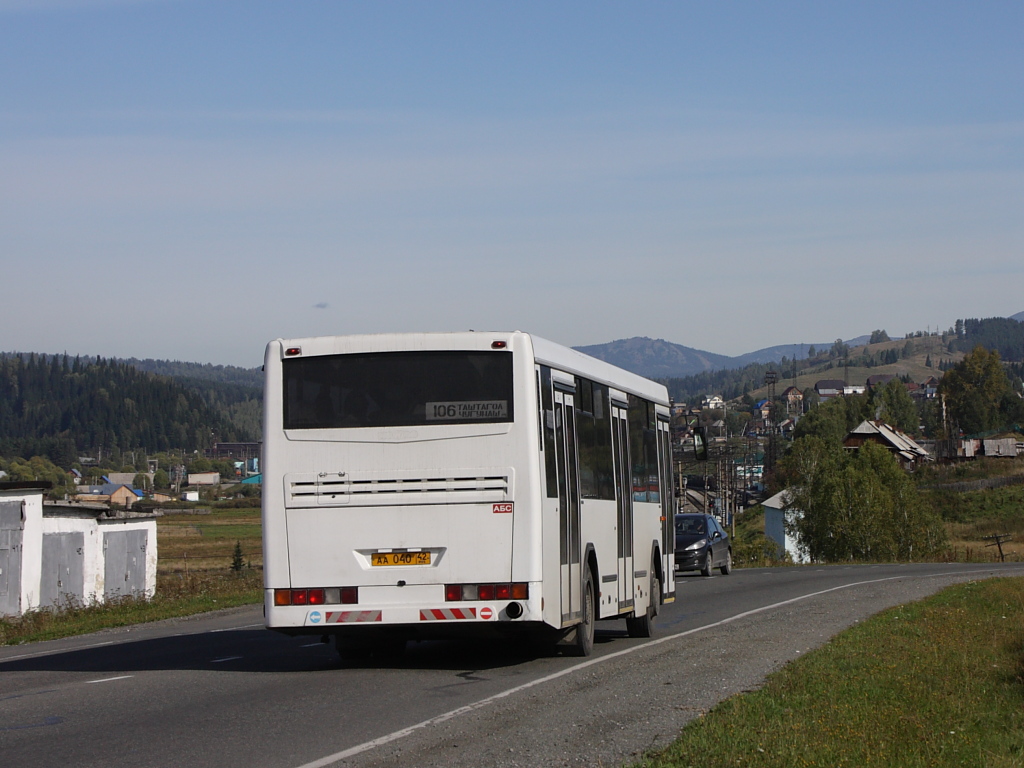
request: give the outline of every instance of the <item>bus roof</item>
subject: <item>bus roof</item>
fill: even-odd
[[[666,386],[576,350],[536,336],[530,336],[533,344],[535,358],[538,362],[552,366],[645,398],[663,405],[669,404]]]
[[[512,341],[513,337],[519,337],[530,344],[536,361],[566,372],[593,380],[666,406],[669,404],[667,390],[663,385],[589,355],[540,337],[519,331],[468,331],[460,332],[363,334],[274,340],[282,349],[300,347],[305,355],[321,355],[410,350],[424,350],[489,348],[494,340]]]

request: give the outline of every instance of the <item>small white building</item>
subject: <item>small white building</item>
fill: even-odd
[[[204,472],[200,473],[188,473],[188,484],[191,486],[214,486],[219,485],[221,481],[220,474],[216,472]]]
[[[0,615],[20,615],[26,611],[69,603],[88,604],[126,595],[144,595],[150,598],[156,591],[157,537],[155,516],[110,516],[114,511],[105,505],[68,502],[43,504],[44,483],[0,483]]]
[[[786,509],[791,499],[788,491],[784,490],[765,501],[762,505],[765,511],[765,536],[775,542],[791,558],[794,563],[804,563],[809,561],[805,550],[800,546],[799,539],[790,530],[792,523],[803,515],[801,511],[793,509]]]

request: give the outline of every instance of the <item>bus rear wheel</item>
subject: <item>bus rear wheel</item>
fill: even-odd
[[[626,618],[627,632],[630,637],[645,638],[652,637],[654,619],[657,615],[660,602],[660,581],[652,564],[650,575],[649,602],[645,615]]]
[[[574,647],[577,656],[587,657],[593,652],[595,615],[593,578],[589,567],[585,567],[584,572],[582,591],[583,598],[581,622],[576,628],[576,634]]]

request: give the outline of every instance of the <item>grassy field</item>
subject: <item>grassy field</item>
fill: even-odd
[[[953,465],[929,468],[919,480],[925,502],[938,512],[945,521],[951,549],[958,555],[955,559],[993,560],[998,558],[998,552],[985,537],[1000,534],[1010,535],[1013,539],[1001,545],[1007,561],[1024,561],[1024,483],[1002,487],[969,489],[973,485],[982,484],[995,478],[1024,478],[1024,456],[1016,459],[985,459]]]
[[[889,766],[899,768],[922,766],[1024,766],[1024,578],[973,582],[953,587],[925,601],[891,609],[836,637],[829,644],[770,676],[761,690],[727,700],[687,727],[675,744],[640,763],[643,768],[674,768],[724,766]]]
[[[260,508],[214,509],[208,514],[183,514],[167,515],[158,519],[159,572],[163,574],[224,571],[230,566],[236,542],[240,545],[245,563],[255,568],[262,568],[262,550]]]

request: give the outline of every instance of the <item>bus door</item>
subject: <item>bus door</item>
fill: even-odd
[[[561,389],[562,383],[555,380],[555,442],[558,472],[559,523],[560,537],[560,573],[561,617],[563,626],[579,619],[581,615],[582,593],[582,576],[580,568],[580,504],[575,421],[574,395]]]
[[[630,475],[630,463],[628,438],[629,434],[626,408],[612,404],[612,438],[615,491],[617,510],[617,560],[618,608],[621,612],[634,606],[633,536],[632,491]]]
[[[658,413],[657,418],[660,479],[660,498],[662,510],[662,570],[663,576],[662,593],[665,598],[674,599],[675,593],[675,575],[674,554],[675,546],[674,517],[676,504],[669,420],[666,410],[666,414]]]

